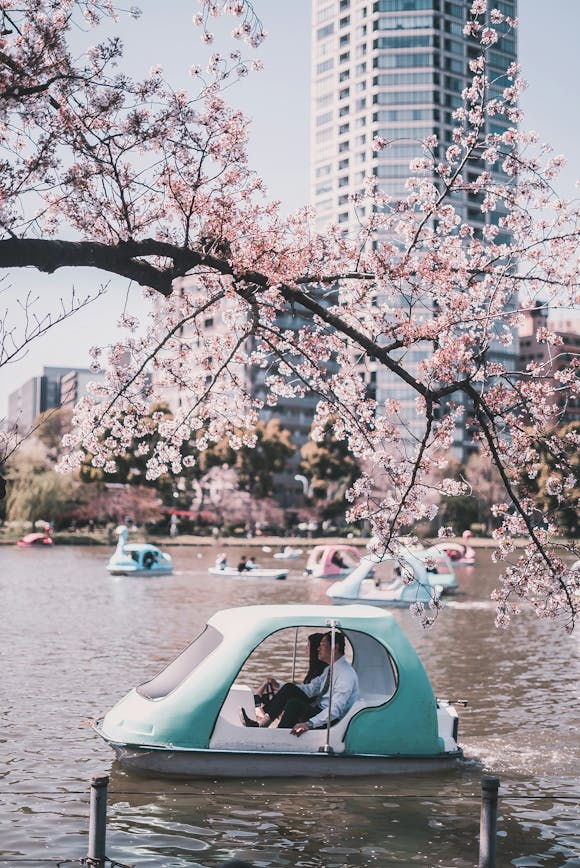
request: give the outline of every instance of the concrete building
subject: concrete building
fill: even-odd
[[[461,92],[471,79],[469,61],[479,55],[478,46],[462,34],[472,0],[313,0],[312,13],[311,200],[317,211],[320,231],[331,223],[348,229],[357,225],[357,214],[364,217],[364,205],[355,212],[350,195],[363,192],[365,177],[372,175],[379,180],[381,189],[395,198],[406,196],[405,181],[409,174],[409,160],[422,155],[420,141],[435,133],[443,151],[452,140],[453,110],[462,104]],[[370,391],[380,403],[389,397],[400,401],[410,429],[416,426],[415,393],[386,371],[369,366],[366,375]],[[489,77],[496,80],[490,90],[499,96],[507,83],[503,75],[508,65],[517,58],[516,35],[507,32],[488,53]],[[462,218],[479,230],[487,223],[498,224],[502,211],[482,213],[479,202],[463,194],[452,201]],[[456,429],[455,456],[464,460],[470,447],[464,427]],[[512,348],[493,346],[494,358],[510,364],[517,358],[517,344]],[[492,5],[508,15],[517,16],[517,0],[502,0]],[[396,143],[386,150],[373,152],[373,139],[378,136]],[[503,117],[496,117],[489,127],[492,132],[503,132],[509,124]],[[468,180],[474,181],[482,167],[473,166],[467,170]],[[413,351],[412,364],[416,364],[429,349]]]
[[[48,410],[62,406],[73,406],[81,395],[86,391],[86,386],[89,381],[102,380],[105,375],[92,373],[89,369],[78,369],[62,367],[44,367],[41,374],[30,379],[8,396],[8,424],[23,433],[31,429],[38,415]]]
[[[550,318],[547,307],[539,305],[526,314],[524,323],[519,331],[520,367],[522,372],[530,362],[536,362],[546,366],[546,373],[550,374],[569,366],[572,359],[580,357],[580,319]],[[580,400],[571,396],[567,390],[560,390],[555,398],[561,415],[559,419],[562,425],[574,422],[580,422]],[[558,336],[561,342],[557,345],[553,346],[537,340],[538,329],[547,328]],[[558,385],[554,379],[554,386]]]

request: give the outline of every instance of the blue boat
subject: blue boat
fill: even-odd
[[[211,778],[369,775],[436,770],[456,764],[463,755],[457,741],[458,718],[454,707],[445,700],[437,701],[424,668],[416,652],[392,614],[370,606],[349,606],[339,610],[329,605],[272,605],[242,607],[220,611],[212,616],[198,637],[155,678],[133,689],[101,719],[93,723],[94,730],[111,745],[123,766],[148,773]],[[277,673],[286,680],[300,680],[296,675],[296,648],[304,647],[308,635],[315,630],[340,630],[346,638],[346,655],[358,675],[360,697],[341,720],[330,725],[331,707],[327,727],[306,731],[298,738],[287,729],[242,726],[239,709],[255,719],[254,683],[257,671],[270,672],[273,651],[286,662],[287,672]]]
[[[454,593],[458,588],[458,582],[451,559],[447,553],[436,545],[425,548],[412,549],[412,555],[421,560],[425,566],[427,577],[432,586],[437,586],[441,588],[443,594]]]
[[[362,558],[358,566],[345,578],[332,584],[326,594],[334,603],[343,604],[361,603],[378,606],[409,606],[414,603],[428,604],[440,597],[443,588],[437,583],[440,574],[429,572],[431,562],[421,557],[423,550],[401,549],[396,557],[388,552],[384,556],[369,555]]]
[[[125,525],[119,525],[115,531],[119,537],[115,551],[109,560],[106,567],[111,575],[129,575],[139,577],[149,577],[157,575],[167,575],[173,572],[172,558],[153,545],[146,543],[127,543],[128,529]]]

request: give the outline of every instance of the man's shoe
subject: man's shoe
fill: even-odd
[[[246,727],[259,727],[258,722],[250,718],[247,714],[244,708],[240,708],[240,717],[242,724]]]

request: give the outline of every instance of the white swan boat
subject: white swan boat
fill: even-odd
[[[440,597],[442,590],[440,586],[432,583],[425,561],[418,555],[424,552],[405,549],[401,551],[397,558],[390,554],[379,557],[372,555],[362,558],[359,565],[347,577],[332,584],[325,594],[336,604],[351,604],[356,602],[377,606],[408,606],[414,603],[428,604]]]
[[[129,575],[139,577],[151,577],[157,575],[167,575],[173,572],[172,558],[154,545],[146,543],[127,543],[128,529],[125,525],[121,525],[116,528],[118,539],[115,551],[108,561],[106,568],[111,575]]]
[[[287,560],[298,559],[303,553],[303,549],[286,546],[280,551],[273,554],[273,558],[279,560]]]

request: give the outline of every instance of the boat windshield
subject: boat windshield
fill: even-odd
[[[218,647],[223,638],[222,633],[207,624],[201,634],[183,651],[161,672],[151,680],[137,687],[137,692],[146,698],[155,700],[163,698],[176,689],[207,656]]]

